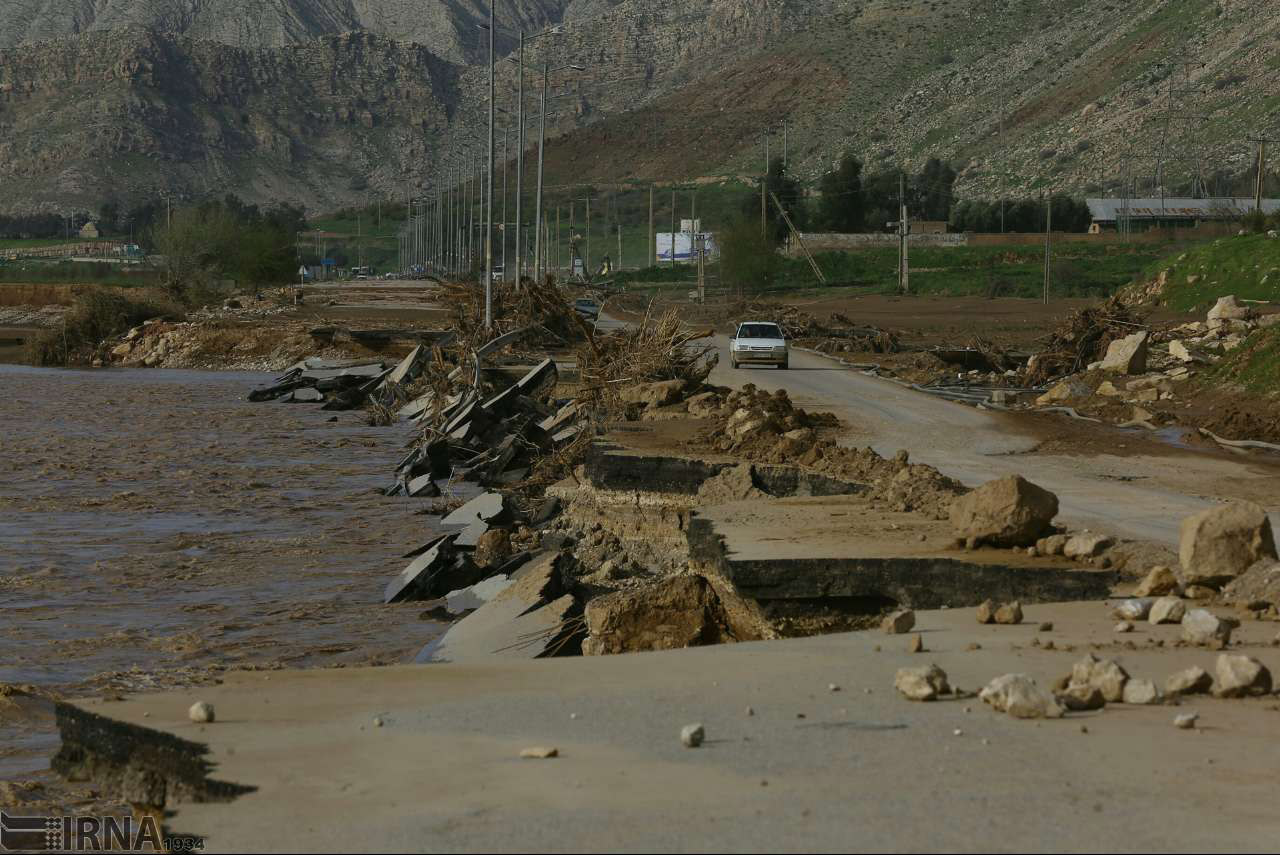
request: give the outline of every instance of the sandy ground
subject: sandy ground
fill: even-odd
[[[958,850],[1267,851],[1280,833],[1275,797],[1277,699],[1226,701],[1197,696],[1179,706],[1119,707],[1042,722],[1013,720],[970,698],[923,704],[904,700],[891,688],[896,668],[936,662],[968,692],[1007,671],[1027,672],[1046,687],[1089,650],[1118,658],[1133,676],[1157,680],[1192,664],[1212,670],[1216,653],[1172,646],[1179,628],[1142,626],[1131,636],[1115,636],[1106,603],[1031,606],[1021,627],[981,626],[969,609],[920,613],[917,625],[929,652],[908,654],[905,637],[871,632],[614,657],[549,660],[489,667],[455,665],[229,675],[223,685],[89,705],[92,709],[209,745],[215,778],[260,788],[230,804],[180,805],[170,824],[176,831],[208,835],[210,851],[709,851]],[[1260,646],[1278,626],[1249,621],[1239,632],[1248,652],[1280,671],[1280,648]],[[198,726],[186,720],[186,707],[199,697],[216,705],[218,723]],[[682,748],[678,731],[692,721],[704,723],[708,742],[697,750]],[[1191,709],[1201,714],[1199,731],[1176,730],[1172,718]],[[521,760],[518,753],[531,745],[556,747],[556,759]]]

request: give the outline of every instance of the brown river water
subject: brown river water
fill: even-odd
[[[107,695],[206,683],[230,668],[326,667],[404,662],[443,628],[423,618],[413,604],[382,606],[382,587],[407,563],[399,557],[431,536],[436,517],[425,515],[426,501],[381,495],[411,434],[409,426],[368,427],[361,411],[331,414],[310,405],[247,402],[246,393],[269,376],[255,373],[137,370],[77,371],[0,365],[0,683],[35,684],[63,696]],[[0,715],[0,780],[41,768],[57,743],[49,727],[22,727]]]

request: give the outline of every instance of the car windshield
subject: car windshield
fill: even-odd
[[[755,339],[783,339],[781,331],[776,324],[766,324],[756,323],[754,324],[744,324],[739,327],[738,338]]]

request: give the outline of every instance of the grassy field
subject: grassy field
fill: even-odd
[[[122,286],[155,285],[160,279],[159,271],[124,267],[115,264],[84,262],[67,262],[47,263],[24,261],[6,263],[0,260],[0,288],[7,282],[22,283],[79,283]]]
[[[1214,376],[1225,382],[1242,384],[1251,394],[1270,395],[1280,394],[1280,328],[1271,327],[1253,332],[1238,349],[1227,356],[1214,370]]]
[[[1169,308],[1183,312],[1201,311],[1211,307],[1220,296],[1233,295],[1243,299],[1280,301],[1280,240],[1269,238],[1265,235],[1247,235],[1219,239],[1190,249],[1185,252],[1169,254],[1149,265],[1146,271],[1146,279],[1154,279],[1161,271],[1169,270],[1169,279],[1164,291],[1163,300]]]
[[[915,293],[954,296],[1011,297],[1040,297],[1043,289],[1044,258],[1042,249],[1020,246],[921,248],[912,250],[910,286]],[[782,295],[835,292],[841,290],[866,294],[889,294],[897,291],[897,248],[878,247],[854,252],[819,253],[816,258],[829,283],[825,288],[819,285],[806,260],[791,258],[783,260],[773,282],[761,283],[752,293]],[[1168,246],[1078,245],[1069,243],[1054,252],[1051,297],[1107,296],[1146,271],[1156,259],[1168,253]],[[673,272],[670,268],[652,268],[620,277],[634,290],[657,291],[669,287],[687,288],[695,279],[693,268],[679,267]],[[710,276],[715,280],[717,272],[712,265]]]
[[[67,238],[16,239],[6,238],[0,238],[0,250],[13,249],[31,249],[68,244],[91,243],[98,241],[80,239],[77,234]]]

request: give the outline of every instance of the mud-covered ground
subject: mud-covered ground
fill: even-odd
[[[402,662],[442,629],[412,608],[381,605],[382,587],[405,564],[399,557],[429,537],[435,517],[419,514],[426,502],[380,495],[410,435],[408,427],[368,428],[360,411],[334,415],[306,405],[250,404],[244,396],[267,375],[149,370],[69,371],[0,366],[0,624],[0,683],[34,684],[63,696],[108,695],[207,682],[227,669],[354,665]],[[22,728],[0,708],[0,780],[40,767],[54,747],[46,728]]]

